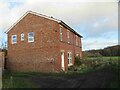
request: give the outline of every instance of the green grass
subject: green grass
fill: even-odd
[[[78,71],[75,71],[71,70],[66,73],[66,72],[53,73],[51,72],[52,73],[48,72],[50,73],[36,72],[38,73],[32,72],[15,72],[11,73],[7,71],[4,71],[3,74],[3,88],[36,88],[36,85],[32,82],[30,82],[29,78],[32,76],[51,76],[64,77],[62,76],[67,77],[75,77],[80,75],[81,74],[85,74],[97,70],[101,69],[105,67],[109,66],[113,72],[114,77],[113,80],[112,79],[109,86],[110,88],[114,88],[117,87],[118,89],[118,75],[117,77],[118,73],[118,57],[98,57],[94,58],[82,58],[84,59],[81,65],[79,66],[78,67]],[[89,65],[86,63],[84,62],[89,62],[90,65]],[[11,77],[12,75],[12,79]]]
[[[34,87],[32,83],[30,82],[25,78],[18,77],[13,77],[12,79],[10,78],[8,79],[4,79],[3,82],[3,88],[33,88]]]
[[[90,59],[98,59],[111,60],[118,60],[120,57],[118,56],[104,56],[100,57],[87,57]]]
[[[11,75],[8,71],[4,71],[3,76],[3,88],[36,88],[37,87],[34,83],[29,80],[30,77],[31,79],[31,76],[39,76],[37,77],[44,76],[51,76],[55,77],[53,76],[60,77],[73,77],[73,78],[80,75],[81,74],[85,74],[91,71],[88,67],[87,69],[82,69],[81,71],[77,72],[69,71],[66,73],[67,72],[54,73],[50,73],[36,72],[13,72]],[[11,77],[12,75],[12,79]]]
[[[12,76],[8,71],[4,71],[3,74],[3,88],[35,88],[35,85],[31,82],[29,81],[29,77],[26,75],[25,77],[24,73],[18,73],[20,74],[15,73],[14,72]],[[29,74],[28,73],[28,75],[29,75]]]
[[[115,66],[115,65],[111,66],[110,67],[112,71],[114,76],[110,83],[109,88],[119,88],[120,90],[120,80],[119,82],[120,78],[120,73],[119,69],[120,71],[120,66],[118,65]]]
[[[50,72],[49,73],[39,72],[13,72],[11,73],[5,70],[3,73],[3,88],[36,88],[37,87],[32,81],[31,83],[29,79],[32,77],[30,76],[39,76],[37,77],[44,76],[51,76],[55,77],[53,76],[60,77],[73,77],[73,78],[80,75],[81,74],[85,74],[91,71],[89,68],[84,68],[78,72],[68,71],[67,73],[65,72],[54,73]],[[12,79],[11,77],[12,75]]]
[[[120,57],[116,56],[113,56],[109,57],[91,57],[83,58],[83,61],[81,62],[86,63],[87,67],[89,65],[92,69],[91,70],[92,72],[95,67],[95,70],[98,70],[105,67],[109,67],[112,71],[113,72],[113,76],[114,76],[110,83],[111,84],[107,87],[110,88],[119,88],[120,90],[120,85],[118,85],[120,82],[120,81],[117,80],[120,79],[120,70],[119,72],[120,68],[120,64],[119,66],[120,62],[120,60],[119,62]],[[88,70],[89,72],[89,69]]]

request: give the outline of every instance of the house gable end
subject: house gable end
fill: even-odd
[[[7,33],[15,27],[22,19],[26,18],[26,16],[30,14],[38,16],[46,19],[51,20],[58,22],[60,22],[60,20],[52,18],[48,16],[36,13],[36,12],[29,11],[27,12],[21,17],[20,18],[20,19],[15,22],[5,33]]]
[[[81,38],[83,37],[80,35],[70,27],[65,23],[62,21],[58,19],[55,19],[55,18],[44,15],[31,11],[29,11],[25,13],[20,19],[16,21],[17,22],[13,24],[5,33],[7,33],[11,30],[24,18],[29,14],[35,15],[46,19],[54,21],[60,24],[69,30],[74,33]]]

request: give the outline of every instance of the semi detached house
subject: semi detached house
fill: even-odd
[[[8,36],[8,53],[7,68],[12,71],[18,71],[29,72],[27,71],[36,72],[45,72],[64,71],[68,70],[68,67],[72,65],[74,65],[74,58],[75,56],[80,57],[82,57],[82,49],[81,40],[82,36],[80,35],[69,26],[62,21],[45,15],[39,14],[35,12],[31,11],[28,11],[12,26],[11,26],[7,32]]]

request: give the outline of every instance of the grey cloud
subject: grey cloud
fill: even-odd
[[[48,1],[44,2],[45,0],[41,2],[39,1],[41,0],[19,0],[23,5],[18,6],[20,7],[15,7],[11,9],[9,8],[8,3],[9,3],[8,0],[2,0],[2,3],[0,0],[0,8],[5,8],[0,10],[0,27],[3,33],[5,31],[27,11],[30,10],[36,11],[36,12],[50,16],[52,16],[56,18],[61,19],[67,23],[69,25],[74,28],[79,32],[81,33],[85,33],[86,35],[86,37],[94,37],[101,36],[101,32],[102,33],[108,32],[114,29],[115,31],[117,27],[116,22],[116,18],[111,18],[111,17],[115,16],[113,14],[117,15],[118,10],[117,9],[117,3],[113,2],[112,3],[108,3],[104,2],[104,3],[91,2],[87,3],[79,2],[71,2],[64,2],[63,0],[58,2],[57,1],[53,2]],[[110,18],[110,19],[108,23],[107,19],[104,24],[102,23],[99,24],[99,20],[95,19],[100,17],[106,17]],[[81,24],[86,26],[85,27],[84,29],[80,31],[79,29],[81,25]],[[98,23],[98,27],[97,28],[93,27],[95,23]],[[19,1],[17,0],[13,0],[17,2]],[[106,28],[106,32],[105,30]],[[97,27],[97,24],[96,25]]]

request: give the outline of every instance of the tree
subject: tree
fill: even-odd
[[[6,57],[7,55],[7,42],[5,42],[1,44],[1,48],[5,54]]]

